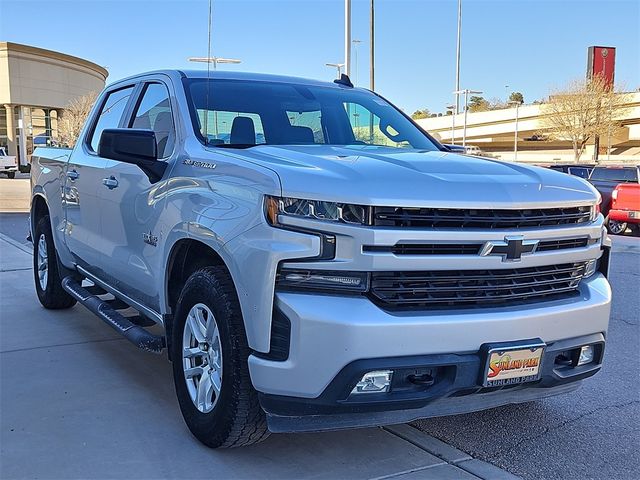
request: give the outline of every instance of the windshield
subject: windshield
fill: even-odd
[[[598,167],[593,170],[590,179],[595,180],[603,180],[623,182],[634,182],[638,181],[637,169],[635,167],[629,168],[616,168]]]
[[[348,88],[341,88],[263,81],[190,79],[185,83],[195,129],[201,140],[210,145],[225,147],[249,147],[257,145],[307,145],[312,144],[343,145],[375,145],[400,148],[439,150],[433,141],[399,111],[383,99],[370,92]]]

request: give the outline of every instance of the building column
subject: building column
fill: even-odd
[[[16,133],[16,126],[14,122],[14,106],[9,104],[5,104],[4,107],[6,111],[7,131],[7,137],[8,141],[7,150],[8,148],[7,154],[11,156],[17,156]]]

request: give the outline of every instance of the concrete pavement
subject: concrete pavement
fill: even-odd
[[[601,479],[634,480],[640,478],[640,356],[638,352],[640,341],[640,238],[628,236],[614,236],[610,277],[613,293],[612,311],[602,372],[584,382],[581,388],[569,394],[520,405],[512,405],[471,414],[422,420],[414,424],[421,430],[484,460],[500,466],[529,480],[546,479]]]
[[[29,248],[0,233],[0,478],[278,478],[350,478],[439,479],[518,478],[406,425],[317,434],[273,435],[264,443],[246,448],[230,450],[209,450],[193,438],[182,421],[173,390],[170,365],[164,356],[156,356],[139,351],[80,305],[66,311],[47,311],[40,306],[34,291]]]
[[[27,174],[19,174],[16,179],[11,179],[0,177],[0,212],[18,212],[23,213],[29,211],[30,181]]]

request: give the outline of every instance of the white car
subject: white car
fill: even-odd
[[[465,153],[468,155],[480,156],[484,154],[483,153],[481,149],[477,146],[470,145],[465,147]]]
[[[5,173],[11,179],[15,178],[15,175],[18,170],[18,164],[17,157],[8,155],[4,147],[0,147],[0,173]]]

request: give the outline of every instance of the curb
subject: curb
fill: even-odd
[[[402,424],[393,426],[381,427],[386,431],[443,460],[448,463],[473,475],[484,480],[522,480],[521,478],[506,471],[496,466],[478,459],[475,459],[466,453],[407,424]]]

